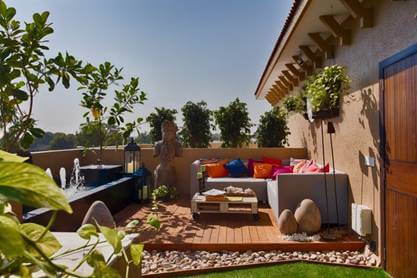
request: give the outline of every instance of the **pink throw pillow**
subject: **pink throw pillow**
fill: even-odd
[[[329,162],[323,167],[320,168],[313,160],[313,164],[312,162],[306,169],[306,172],[309,173],[321,173],[326,172],[327,174],[330,170]]]
[[[274,165],[272,168],[272,178],[275,179],[281,174],[284,173],[293,173],[293,167],[291,166],[284,166]]]

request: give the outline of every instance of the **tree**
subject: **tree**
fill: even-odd
[[[52,132],[45,132],[43,136],[35,139],[33,144],[30,147],[30,151],[40,151],[49,150],[49,145],[54,135]]]
[[[257,139],[257,143],[259,147],[281,147],[287,144],[288,142],[287,138],[290,133],[287,124],[287,114],[279,108],[275,108],[270,111],[264,113],[260,118],[260,122],[255,134]]]
[[[162,139],[161,125],[164,120],[175,121],[176,119],[177,110],[173,109],[167,109],[163,107],[159,108],[155,107],[155,112],[151,113],[146,119],[146,120],[149,124],[151,129],[150,132],[152,140],[152,144]]]
[[[183,119],[184,125],[180,133],[181,138],[184,145],[189,147],[196,148],[208,148],[211,137],[210,127],[211,115],[211,111],[207,108],[207,104],[203,101],[196,103],[189,101],[181,108],[183,115]]]
[[[54,31],[48,20],[49,12],[37,13],[33,14],[33,21],[22,24],[15,18],[16,10],[12,7],[7,7],[4,1],[0,1],[0,128],[2,132],[1,149],[16,152],[20,149],[28,149],[35,139],[43,136],[44,131],[36,126],[36,121],[33,117],[34,99],[44,85],[48,85],[50,91],[54,90],[56,84],[61,81],[65,88],[69,88],[71,76],[80,82],[84,80],[86,75],[92,68],[89,64],[84,66],[72,56],[67,53],[64,55],[60,53],[54,58],[46,58],[48,47],[49,37]]]
[[[227,106],[225,107],[220,107],[219,110],[215,111],[214,114],[215,121],[218,126],[220,130],[222,143],[222,147],[228,147],[232,148],[241,147],[250,143],[250,129],[253,125],[250,120],[248,112],[246,103],[241,102],[238,97]]]
[[[142,144],[150,144],[152,143],[152,139],[150,133],[146,132],[140,132],[138,135],[138,136],[135,141],[137,142],[135,143]]]
[[[77,140],[77,144],[83,146],[87,149],[94,147],[100,147],[100,141],[102,139],[103,145],[110,146],[116,146],[124,144],[124,138],[117,131],[110,128],[104,124],[101,127],[101,132],[99,129],[99,124],[96,122],[90,122],[87,124],[82,125],[79,131],[76,135]],[[100,139],[100,137],[101,136],[104,138]]]
[[[121,75],[122,69],[115,68],[110,62],[106,62],[92,69],[85,80],[79,88],[82,92],[83,97],[81,102],[81,106],[89,110],[82,115],[86,121],[82,126],[89,126],[93,128],[97,127],[99,133],[98,138],[99,152],[99,156],[97,160],[98,165],[102,163],[102,154],[103,146],[110,135],[115,136],[116,139],[121,138],[126,141],[132,132],[137,129],[142,120],[140,117],[132,122],[126,123],[124,118],[127,113],[132,113],[137,104],[143,104],[146,99],[146,94],[139,89],[139,78],[131,78],[130,81],[124,84],[119,88],[118,82],[125,78]],[[114,88],[114,100],[112,106],[105,106],[103,102],[110,88]]]
[[[71,149],[76,147],[77,145],[77,140],[75,135],[71,134],[67,134],[60,132],[54,134],[49,144],[50,145],[50,149],[54,150],[67,149]]]

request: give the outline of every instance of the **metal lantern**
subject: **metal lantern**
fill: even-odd
[[[138,170],[141,165],[141,152],[140,148],[135,142],[133,138],[130,138],[130,142],[125,146],[124,151],[124,172],[128,174],[132,174],[136,172]]]

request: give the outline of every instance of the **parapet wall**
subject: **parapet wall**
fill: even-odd
[[[198,159],[205,158],[226,158],[230,159],[237,158],[245,159],[254,158],[259,158],[266,156],[284,158],[305,158],[307,155],[306,149],[302,148],[207,148],[185,148],[183,151],[183,156],[175,159],[175,165],[177,176],[177,185],[178,191],[182,198],[190,198],[190,167],[192,162]],[[67,150],[36,152],[32,153],[32,159],[33,163],[44,169],[50,168],[56,180],[59,180],[58,176],[60,167],[64,167],[69,175],[73,165],[73,160],[78,157],[81,165],[93,164],[96,159],[96,155],[93,150],[83,154],[82,150],[77,149],[75,150]],[[103,151],[103,163],[108,164],[123,164],[123,148],[110,148]],[[141,154],[142,160],[147,168],[153,172],[159,162],[158,158],[153,158],[153,148],[141,148]]]

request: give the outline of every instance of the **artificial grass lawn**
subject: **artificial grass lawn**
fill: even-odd
[[[303,277],[329,277],[333,278],[342,277],[348,277],[385,278],[390,277],[381,269],[365,269],[349,267],[324,265],[320,264],[302,263],[289,263],[278,265],[244,269],[224,272],[210,273],[201,275],[193,276],[194,277],[217,278],[217,277],[236,278],[244,277],[245,278],[278,277],[289,277],[294,278]]]

